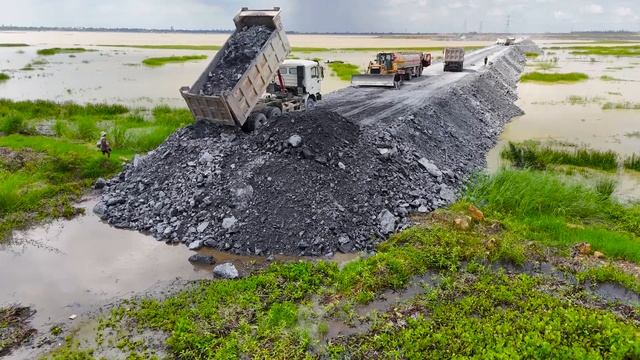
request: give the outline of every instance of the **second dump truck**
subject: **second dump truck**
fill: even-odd
[[[197,121],[207,121],[218,124],[240,127],[246,131],[252,131],[269,118],[287,112],[307,110],[315,107],[315,103],[322,98],[321,91],[321,84],[324,74],[322,66],[318,62],[303,60],[286,60],[291,48],[281,22],[281,13],[279,7],[268,10],[250,10],[244,7],[234,19],[236,30],[230,39],[253,26],[267,27],[271,32],[269,38],[256,52],[246,69],[242,72],[212,84],[212,80],[224,73],[221,69],[225,68],[225,57],[231,52],[246,54],[252,49],[234,49],[229,39],[191,87],[181,87],[180,92]],[[218,89],[221,82],[232,84],[229,88]],[[214,87],[217,91],[203,91]]]
[[[412,78],[422,76],[423,69],[431,65],[431,54],[425,53],[379,53],[376,57],[375,61],[370,62],[366,74],[352,76],[352,85],[359,86],[367,86],[398,87],[404,80],[408,81]]]
[[[464,48],[445,48],[444,51],[444,72],[459,72],[463,71],[465,52]]]

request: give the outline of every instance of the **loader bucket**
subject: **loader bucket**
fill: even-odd
[[[386,75],[368,74],[364,75],[353,75],[351,84],[354,86],[359,86],[382,87],[396,87],[395,74]]]

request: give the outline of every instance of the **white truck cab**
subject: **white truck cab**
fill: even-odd
[[[305,97],[305,103],[307,98],[312,100],[314,103],[322,99],[321,83],[324,77],[324,68],[317,62],[309,60],[287,59],[279,67],[280,73],[287,91],[292,93],[297,96],[301,96]],[[279,79],[275,78],[274,83],[279,89]]]

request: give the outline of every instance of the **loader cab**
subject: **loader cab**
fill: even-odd
[[[279,67],[287,92],[300,96],[308,94],[318,101],[321,97],[321,84],[324,77],[324,68],[317,62],[309,60],[304,60],[290,59],[284,61]],[[269,88],[268,92],[273,93],[272,90],[279,91],[279,80],[276,78],[273,83],[273,89]]]
[[[382,66],[385,70],[389,70],[392,69],[393,65],[394,58],[394,54],[390,53],[379,53],[376,58],[376,60],[377,64]]]

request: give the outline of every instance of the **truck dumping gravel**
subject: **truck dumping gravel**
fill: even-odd
[[[143,157],[137,157],[118,177],[108,181],[100,202],[93,211],[114,226],[148,232],[161,241],[186,244],[193,249],[205,246],[241,254],[262,255],[281,254],[314,256],[371,249],[390,234],[410,225],[408,216],[413,213],[425,213],[455,201],[458,193],[470,175],[485,166],[485,154],[494,144],[505,123],[522,112],[513,103],[516,99],[516,84],[525,62],[522,51],[514,47],[505,50],[487,70],[471,74],[443,89],[428,94],[413,90],[412,106],[386,113],[386,117],[370,121],[381,112],[374,106],[355,118],[332,106],[331,97],[320,110],[282,115],[249,135],[231,128],[199,123],[178,131],[157,149]],[[349,88],[338,94],[343,99],[349,96]],[[388,91],[389,97],[398,91]]]
[[[272,34],[272,30],[265,26],[252,26],[245,27],[240,31],[234,32],[228,40],[227,45],[223,50],[223,55],[217,67],[209,74],[200,91],[200,94],[210,96],[219,94],[223,92],[231,90],[246,71],[253,60],[258,54],[269,38]]]

